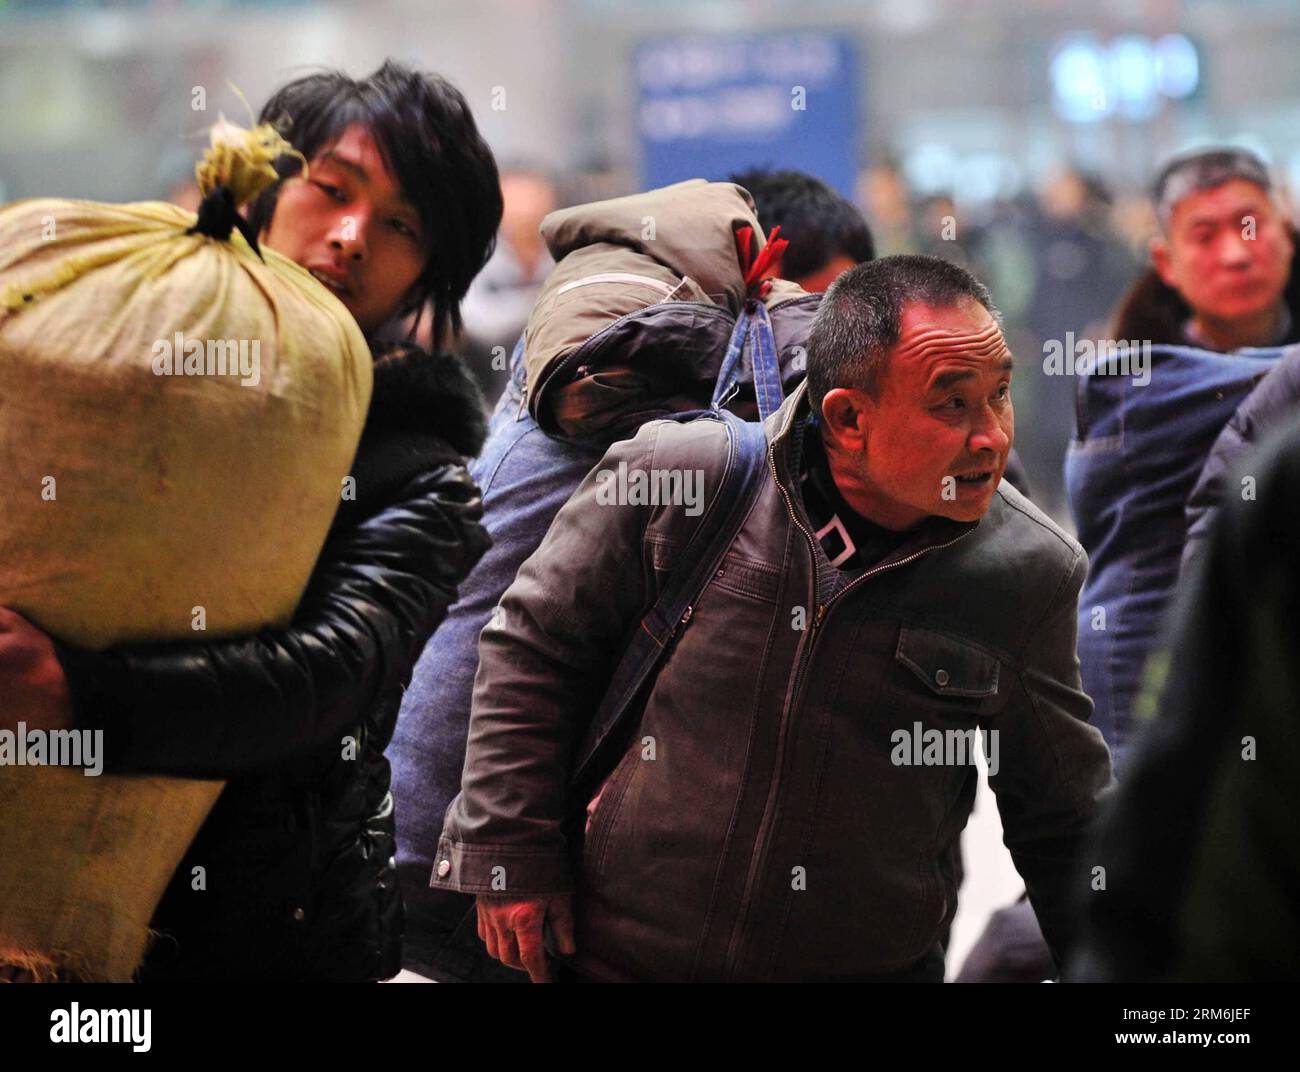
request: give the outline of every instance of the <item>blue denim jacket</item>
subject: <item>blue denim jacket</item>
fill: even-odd
[[[1134,730],[1131,708],[1146,658],[1159,636],[1165,608],[1176,582],[1185,537],[1185,505],[1214,441],[1239,404],[1282,354],[1282,348],[1246,349],[1224,354],[1182,346],[1152,346],[1150,380],[1144,384],[1102,368],[1080,378],[1078,400],[1078,427],[1065,461],[1067,492],[1079,539],[1090,557],[1090,571],[1080,595],[1078,644],[1083,686],[1095,703],[1094,723],[1106,739],[1119,772]]]
[[[428,889],[445,810],[460,788],[477,660],[478,636],[522,563],[536,550],[556,513],[604,451],[549,437],[523,407],[525,373],[518,347],[512,360],[512,377],[490,420],[488,442],[469,470],[482,492],[485,523],[493,544],[460,587],[458,600],[426,646],[414,670],[387,754],[392,766],[398,838],[398,864],[407,911],[405,963],[426,971],[437,950],[428,943],[440,940],[456,921],[448,918],[448,894]]]

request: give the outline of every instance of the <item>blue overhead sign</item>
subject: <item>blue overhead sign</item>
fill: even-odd
[[[857,54],[851,38],[817,31],[743,35],[687,34],[646,40],[635,51],[634,68],[637,90],[637,121],[643,186],[651,188],[694,177],[721,179],[731,172],[751,167],[789,167],[811,172],[851,198],[858,161]]]

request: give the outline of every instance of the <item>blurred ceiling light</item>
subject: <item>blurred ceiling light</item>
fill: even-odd
[[[1056,52],[1051,61],[1050,72],[1056,109],[1065,119],[1076,122],[1096,122],[1106,117],[1112,105],[1103,50],[1098,41],[1092,35],[1078,35],[1066,41]]]
[[[1169,34],[1160,38],[1155,44],[1156,66],[1156,75],[1160,90],[1164,96],[1174,99],[1186,98],[1195,92],[1199,84],[1199,59],[1195,46],[1188,38],[1180,34]]]
[[[1115,115],[1130,122],[1149,119],[1160,111],[1167,99],[1187,99],[1199,88],[1200,62],[1196,46],[1185,35],[1168,34],[1155,41],[1141,34],[1123,34],[1104,44],[1094,34],[1075,34],[1067,37],[1053,53],[1050,65],[1054,109],[1065,119],[1079,123],[1093,123]]]
[[[1135,34],[1121,36],[1112,41],[1107,51],[1108,66],[1114,94],[1114,108],[1124,118],[1132,120],[1146,119],[1158,112],[1162,104],[1158,90],[1155,53],[1150,39]]]

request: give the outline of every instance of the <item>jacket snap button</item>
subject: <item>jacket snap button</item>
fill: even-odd
[[[303,908],[299,907],[294,909],[292,916],[293,919],[298,922],[302,922],[305,918],[305,912]]]
[[[935,680],[939,687],[944,687],[949,683],[950,677],[949,673],[943,669],[938,669],[935,674]]]
[[[438,863],[437,873],[439,878],[445,878],[449,873],[451,869],[451,865],[449,860],[445,859]]]

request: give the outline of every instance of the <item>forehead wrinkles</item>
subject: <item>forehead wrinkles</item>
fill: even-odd
[[[1253,216],[1266,218],[1271,216],[1271,207],[1267,203],[1255,202],[1243,202],[1230,207],[1222,208],[1210,206],[1195,210],[1189,212],[1182,225],[1187,229],[1198,226],[1209,225],[1239,227],[1244,216]]]
[[[1240,187],[1234,179],[1230,181],[1213,188],[1188,194],[1174,204],[1171,214],[1171,223],[1180,216],[1186,221],[1200,218],[1215,219],[1230,216],[1244,209],[1259,212],[1270,212],[1276,203],[1271,195],[1249,181]]]
[[[939,360],[947,358],[988,359],[997,359],[1006,352],[1005,342],[997,324],[990,319],[988,326],[977,332],[954,332],[938,328],[928,328],[914,332],[895,347],[894,358]]]

